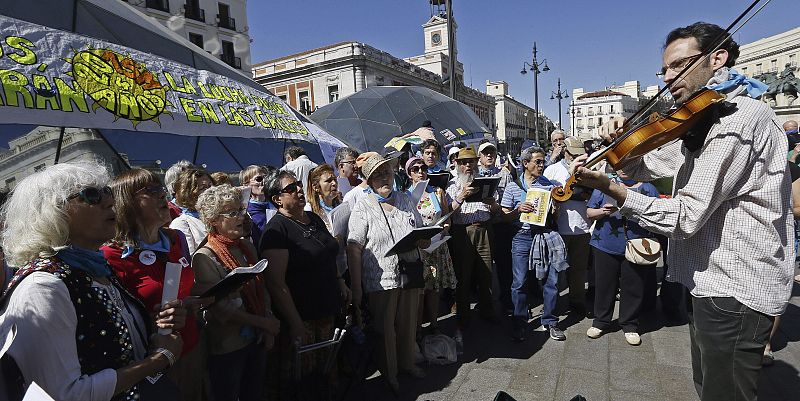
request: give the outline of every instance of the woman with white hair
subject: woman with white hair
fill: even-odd
[[[2,320],[0,332],[5,333],[16,325],[17,335],[7,354],[14,360],[26,385],[35,382],[54,398],[61,401],[94,401],[148,399],[147,391],[154,389],[145,378],[167,369],[181,355],[182,339],[176,331],[184,327],[185,311],[178,300],[164,305],[157,312],[155,326],[150,324],[149,311],[118,282],[98,248],[115,235],[114,199],[108,185],[109,177],[106,169],[94,163],[57,164],[28,177],[18,184],[3,210],[4,229],[2,235],[2,243],[9,264],[20,268],[12,279],[2,300]],[[163,335],[154,332],[159,328],[174,330],[173,334]],[[156,384],[164,384],[167,379],[162,378]]]
[[[278,334],[280,322],[273,316],[263,277],[257,276],[228,298],[218,302],[203,313],[207,324],[204,328],[209,348],[208,366],[212,392],[214,401],[253,401],[263,399],[264,384],[262,380],[266,373],[267,350],[272,347],[274,337]],[[232,270],[240,266],[251,266],[258,262],[256,248],[245,236],[244,222],[247,212],[242,206],[242,196],[241,191],[227,184],[206,189],[197,200],[197,208],[208,231],[208,242],[194,254],[192,260],[198,291],[204,291],[221,281]]]

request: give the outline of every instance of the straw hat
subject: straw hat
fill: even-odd
[[[361,168],[362,174],[368,180],[372,174],[381,166],[388,163],[394,168],[397,162],[397,158],[386,159],[379,155],[380,154],[376,154],[368,157],[363,164]]]
[[[478,159],[478,157],[473,147],[468,147],[460,150],[457,155],[456,160],[477,159]]]
[[[364,152],[359,155],[356,159],[355,164],[357,168],[361,168],[368,158],[375,155],[380,155],[376,152]]]

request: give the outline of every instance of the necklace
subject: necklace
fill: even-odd
[[[302,222],[282,213],[278,213],[278,214],[292,222],[303,232],[303,237],[307,239],[312,238],[317,239],[313,234],[317,231],[317,228],[313,221],[314,220],[310,220],[308,224]]]

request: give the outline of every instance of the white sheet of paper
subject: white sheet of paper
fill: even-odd
[[[183,267],[180,263],[167,262],[165,268],[165,272],[163,289],[161,303],[163,305],[169,302],[177,299],[181,274]],[[159,329],[158,334],[165,335],[171,334],[171,329]]]
[[[429,247],[424,249],[424,252],[431,253],[445,243],[452,237],[448,235],[445,237],[443,232],[438,234],[431,238],[431,243]]]
[[[351,213],[350,204],[346,203],[342,203],[331,211],[327,217],[331,220],[332,234],[335,237],[346,237],[348,232],[348,227],[350,215]]]
[[[52,397],[45,392],[39,385],[34,382],[31,382],[22,400],[23,401],[55,401]]]
[[[411,190],[411,200],[413,205],[417,205],[424,193],[428,185],[429,180],[425,180],[417,183]]]

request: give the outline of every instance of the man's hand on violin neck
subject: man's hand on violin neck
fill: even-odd
[[[624,187],[611,181],[607,174],[603,172],[591,170],[582,166],[576,168],[575,176],[578,184],[580,185],[599,190],[615,199],[619,205],[624,204],[627,196],[627,189]]]

